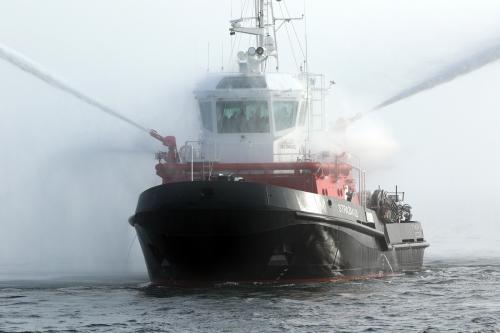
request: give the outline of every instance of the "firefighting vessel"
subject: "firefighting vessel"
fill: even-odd
[[[167,147],[166,151],[157,153],[156,174],[162,178],[162,184],[144,191],[140,196],[136,211],[129,221],[136,230],[151,281],[160,284],[214,283],[231,281],[276,283],[366,278],[422,268],[424,250],[427,246],[420,223],[412,220],[411,207],[404,203],[404,193],[378,189],[371,193],[365,189],[365,173],[348,160],[349,153],[311,152],[310,136],[324,121],[324,95],[326,90],[323,76],[309,73],[306,60],[297,75],[280,72],[276,35],[279,28],[295,19],[274,17],[274,7],[283,5],[277,0],[255,0],[255,16],[241,18],[231,21],[230,33],[255,35],[255,45],[237,55],[239,72],[210,74],[195,90],[202,133],[197,140],[187,142],[178,150],[175,137],[150,133]]]

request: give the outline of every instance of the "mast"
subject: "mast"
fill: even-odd
[[[274,0],[254,0],[254,8],[255,6],[254,16],[250,17],[242,17],[231,20],[230,34],[233,35],[237,33],[241,33],[256,36],[256,41],[255,45],[250,47],[247,52],[240,52],[238,55],[241,72],[256,73],[264,73],[267,67],[266,65],[270,58],[275,58],[276,64],[276,70],[279,70],[278,50],[276,40],[277,31],[286,23],[296,20],[301,20],[303,17],[294,18],[290,17],[275,18],[274,13]],[[276,24],[279,21],[282,23],[277,28]]]
[[[258,47],[264,47],[264,39],[265,29],[264,4],[264,0],[256,0],[256,16],[258,19],[256,20],[256,24],[257,28],[259,28],[261,32],[257,37],[257,43]]]

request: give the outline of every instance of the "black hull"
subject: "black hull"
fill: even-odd
[[[405,270],[417,270],[421,268],[425,243],[391,245],[380,223],[367,223],[365,216],[343,216],[333,209],[337,203],[334,199],[310,193],[262,184],[233,182],[190,182],[164,185],[150,189],[141,195],[137,211],[130,221],[135,226],[145,258],[150,278],[153,283],[195,283],[237,281],[253,282],[257,281],[272,282],[346,279],[378,276]],[[356,209],[365,211],[362,207],[357,206]]]

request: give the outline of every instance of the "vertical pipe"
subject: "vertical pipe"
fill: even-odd
[[[195,181],[194,180],[194,155],[193,146],[194,145],[190,144],[191,150],[191,182]]]
[[[270,6],[272,18],[273,33],[274,45],[275,50],[276,66],[276,71],[279,71],[280,65],[279,58],[278,45],[277,38],[276,25],[276,21],[274,13],[274,6],[272,0]]]
[[[264,10],[264,0],[259,0],[258,17],[258,25],[260,29],[263,29],[265,25]],[[264,38],[263,33],[259,33],[258,38],[258,47],[264,47]],[[259,65],[260,68],[260,72],[264,72],[265,68],[264,66],[264,62],[261,61]]]
[[[365,209],[367,204],[366,189],[366,171],[364,171],[362,172],[363,182],[363,206]]]
[[[308,116],[308,124],[307,139],[307,143],[309,147],[310,143],[311,119],[312,114],[311,116],[312,111],[310,107],[309,94],[309,78],[308,55],[308,48],[307,27],[306,4],[305,0],[304,1],[304,15],[303,13],[304,21],[304,33],[305,49],[304,70],[306,74],[306,96]]]
[[[360,166],[358,169],[358,185],[359,197],[360,205],[362,205],[362,201],[363,201],[362,197],[363,193],[362,188],[362,174]]]

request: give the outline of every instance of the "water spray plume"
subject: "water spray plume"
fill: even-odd
[[[429,77],[407,88],[402,90],[391,97],[380,103],[372,109],[358,113],[352,117],[345,119],[341,119],[337,122],[336,127],[343,128],[347,128],[353,123],[363,118],[367,115],[374,111],[376,111],[420,93],[451,81],[457,78],[472,72],[500,59],[500,44],[498,44],[473,54],[466,58],[451,64]]]
[[[10,48],[0,43],[0,57],[20,69],[31,74],[50,85],[64,91],[69,94],[97,108],[102,111],[131,125],[145,132],[150,133],[150,130],[122,115],[118,112],[108,107],[80,92],[76,90],[62,80],[54,76],[38,64],[22,55]]]
[[[406,89],[403,90],[374,107],[372,111],[380,109],[417,94],[425,90],[431,89],[445,83],[453,80],[460,76],[465,75],[491,63],[500,59],[500,44],[498,44],[473,54],[466,58],[451,64],[435,74]]]
[[[500,58],[500,44],[497,44],[474,54],[460,61],[451,64],[435,74],[408,88],[403,90],[376,106],[373,110],[380,109],[417,94],[421,92],[435,87],[453,80],[458,77],[462,76],[481,68],[486,65],[496,61]]]

